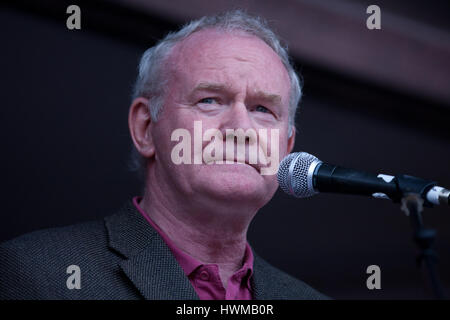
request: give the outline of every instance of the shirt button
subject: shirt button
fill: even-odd
[[[205,270],[201,272],[200,275],[200,279],[204,281],[208,281],[210,277],[209,274],[206,270]]]

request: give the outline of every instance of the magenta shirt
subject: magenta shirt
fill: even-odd
[[[224,287],[219,275],[219,267],[215,264],[203,264],[192,257],[177,247],[168,237],[150,218],[139,205],[140,197],[133,197],[133,203],[137,209],[149,223],[159,234],[171,250],[175,258],[180,265],[201,300],[252,300],[251,285],[251,279],[253,271],[253,257],[252,250],[247,242],[242,267],[232,275],[228,281],[226,290]]]

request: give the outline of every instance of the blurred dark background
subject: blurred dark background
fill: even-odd
[[[126,123],[131,92],[140,55],[158,39],[191,19],[229,9],[242,8],[266,18],[289,47],[304,81],[304,94],[297,120],[298,133],[295,151],[304,150],[328,162],[372,172],[405,173],[438,181],[441,186],[450,186],[450,1],[327,1],[323,0],[209,1],[156,0],[150,1],[8,1],[3,3],[0,14],[1,53],[0,130],[2,138],[1,159],[2,176],[0,242],[37,229],[60,226],[99,218],[111,214],[132,196],[141,193],[138,179],[127,170],[131,144]],[[354,196],[318,195],[312,198],[297,200],[278,192],[271,202],[259,212],[249,231],[249,241],[257,252],[273,264],[336,299],[427,299],[432,297],[425,273],[415,266],[416,251],[408,218],[391,202]],[[424,212],[424,224],[437,230],[436,250],[440,258],[439,269],[442,281],[450,295],[450,208],[437,207]],[[81,7],[81,30],[66,29],[66,9],[72,3]],[[381,290],[368,290],[366,268],[373,263],[381,267]],[[368,30],[366,9],[372,3],[381,7],[381,30]]]

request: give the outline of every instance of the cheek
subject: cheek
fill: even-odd
[[[155,124],[155,129],[153,133],[154,142],[156,151],[156,156],[157,156],[161,157],[162,155],[167,153],[169,149],[173,148],[172,144],[175,143],[171,141],[171,135],[173,131],[174,130],[170,127],[169,127],[167,123],[160,123],[159,120],[156,126]]]
[[[194,113],[189,110],[174,109],[171,115],[168,113],[155,124],[154,131],[154,142],[156,150],[156,158],[173,170],[175,168],[184,167],[179,160],[174,162],[172,158],[173,155],[185,163],[184,153],[186,152],[191,164],[198,163],[198,159],[202,159],[203,152],[203,148],[209,141],[203,141],[203,135],[206,130],[210,128],[217,128],[217,124],[213,121],[200,119],[196,117]],[[172,142],[172,135],[174,140]]]
[[[180,130],[177,131],[177,129],[188,129],[183,127],[181,123],[178,119],[174,117],[170,117],[165,114],[165,116],[160,118],[155,124],[153,130],[153,136],[155,148],[155,160],[160,163],[161,166],[169,168],[171,170],[175,170],[175,164],[172,159],[172,150],[181,142],[185,142],[185,138],[181,134]],[[172,141],[172,134],[174,134],[174,141]]]
[[[287,136],[283,130],[275,129],[271,129],[273,130],[268,130],[267,137],[268,152],[271,154],[275,153],[281,156],[284,156],[287,152],[287,147],[288,141]]]
[[[288,149],[288,138],[285,136],[284,136],[280,138],[279,149],[279,151],[280,157],[284,157],[288,152],[287,147]]]

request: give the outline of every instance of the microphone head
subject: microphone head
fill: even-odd
[[[305,152],[298,152],[296,153],[292,153],[286,156],[280,163],[277,175],[279,186],[280,184],[281,189],[290,195],[300,198],[309,197],[319,193],[314,189],[313,180],[314,172],[317,166],[322,163],[318,158]]]

